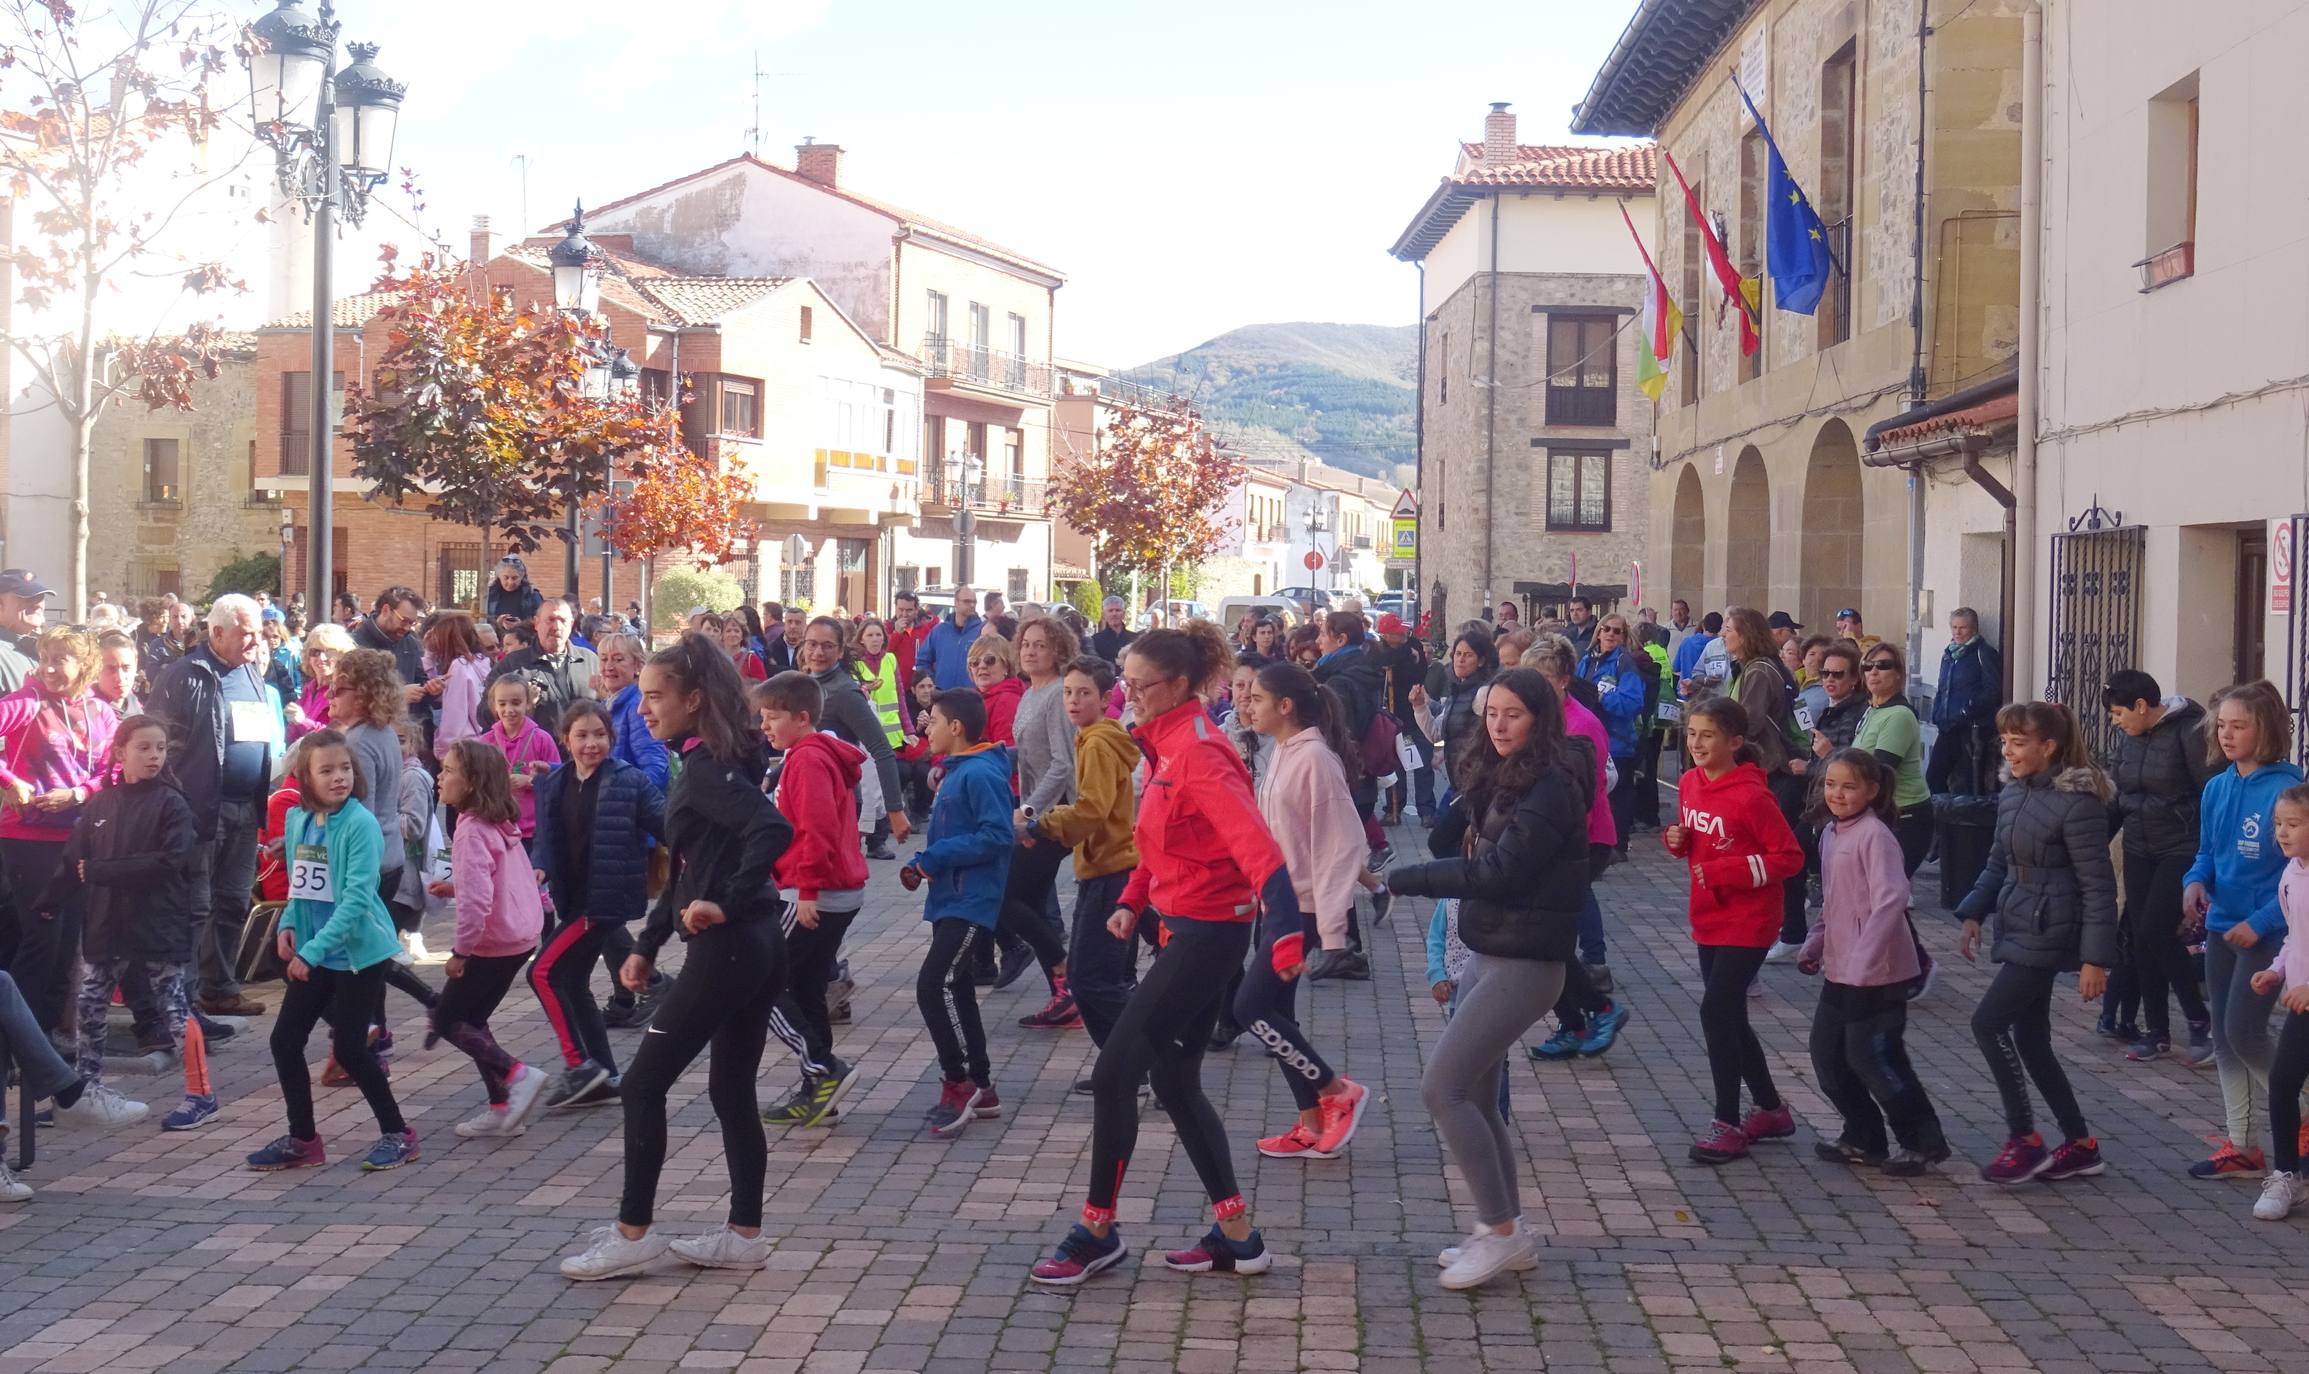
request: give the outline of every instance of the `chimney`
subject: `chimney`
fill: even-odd
[[[1514,162],[1517,157],[1516,116],[1510,112],[1508,102],[1492,102],[1484,123],[1483,160],[1487,165],[1495,166]]]
[[[486,266],[498,254],[498,238],[492,229],[490,216],[477,214],[472,219],[469,255],[471,264],[477,268]]]
[[[805,138],[805,142],[796,148],[796,171],[800,176],[829,188],[838,187],[840,167],[843,150],[839,145],[815,143],[813,139]]]

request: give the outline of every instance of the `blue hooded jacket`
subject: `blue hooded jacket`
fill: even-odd
[[[1613,759],[1631,758],[1637,751],[1637,738],[1646,687],[1639,666],[1631,661],[1631,651],[1622,649],[1610,654],[1589,653],[1577,662],[1577,675],[1595,685],[1600,705],[1598,713],[1605,727]]]
[[[2210,891],[2210,904],[2206,919],[2208,934],[2217,937],[2241,922],[2248,923],[2263,943],[2285,935],[2288,928],[2278,901],[2278,885],[2287,861],[2276,842],[2272,810],[2281,792],[2304,781],[2303,772],[2289,761],[2268,762],[2242,778],[2232,764],[2206,783],[2201,801],[2198,851],[2183,883],[2204,883]]]
[[[937,621],[917,650],[915,662],[916,671],[931,671],[938,691],[971,687],[967,663],[970,647],[987,628],[984,616],[973,616],[968,626],[958,626],[951,615]]]
[[[924,920],[961,919],[992,930],[1000,912],[1015,837],[1011,822],[1017,800],[1011,786],[1011,751],[998,745],[947,758],[943,780],[935,795],[924,848],[911,863],[927,877]]]
[[[668,789],[669,782],[668,754],[664,744],[652,736],[639,714],[639,689],[637,683],[630,683],[614,695],[609,705],[613,728],[613,757],[640,770],[661,794]]]

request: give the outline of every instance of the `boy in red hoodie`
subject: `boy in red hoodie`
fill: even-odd
[[[782,1103],[763,1112],[764,1123],[811,1126],[835,1120],[838,1101],[857,1082],[857,1070],[834,1055],[827,997],[845,933],[862,907],[867,870],[860,843],[857,790],[866,756],[861,748],[816,728],[823,703],[821,686],[807,673],[788,670],[750,688],[749,696],[772,747],[783,756],[769,783],[773,803],[794,827],[794,838],[774,867],[777,884],[790,901],[784,923],[788,976],[770,1014],[770,1029],[799,1057],[802,1079]]]
[[[1693,763],[1679,783],[1679,822],[1662,832],[1666,849],[1690,862],[1690,919],[1704,982],[1700,1016],[1715,1097],[1712,1125],[1689,1150],[1694,1162],[1716,1165],[1745,1156],[1752,1141],[1793,1136],[1794,1116],[1778,1094],[1747,1013],[1747,993],[1781,927],[1782,883],[1803,871],[1803,854],[1746,740],[1746,710],[1728,697],[1716,697],[1688,709],[1685,736]],[[1756,1109],[1741,1119],[1738,1101],[1743,1080],[1753,1097]]]

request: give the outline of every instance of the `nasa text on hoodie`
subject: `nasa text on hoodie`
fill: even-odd
[[[1803,871],[1803,852],[1767,785],[1764,772],[1754,764],[1742,763],[1713,780],[1700,768],[1687,769],[1678,786],[1679,822],[1685,832],[1684,856],[1691,870],[1690,918],[1693,937],[1698,944],[1762,948],[1775,942],[1782,922],[1781,883]]]

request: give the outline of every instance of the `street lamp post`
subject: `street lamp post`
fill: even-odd
[[[970,501],[970,477],[973,464],[981,461],[978,455],[965,451],[956,460],[957,479],[955,563],[954,587],[975,586],[975,516]]]
[[[352,67],[336,71],[338,25],[333,4],[323,0],[316,18],[296,0],[277,0],[276,8],[251,26],[258,46],[244,57],[251,81],[251,110],[258,137],[275,151],[277,180],[282,192],[305,210],[314,233],[310,451],[308,479],[308,604],[318,613],[333,603],[333,453],[335,440],[332,251],[337,215],[359,226],[375,188],[389,175],[399,107],[406,88],[375,66],[376,45],[351,43]]]
[[[582,203],[577,204],[563,239],[548,251],[556,305],[562,312],[587,320],[597,311],[603,255],[585,236]],[[580,597],[581,523],[575,471],[571,472],[565,535],[565,586],[572,597]],[[584,372],[583,393],[594,400],[606,400],[611,393],[613,357],[604,347],[588,358]]]
[[[1320,548],[1317,536],[1327,530],[1327,520],[1319,505],[1311,505],[1304,514],[1303,519],[1307,532],[1310,553],[1320,553]],[[1318,568],[1307,568],[1309,587],[1317,586],[1316,577]]]

